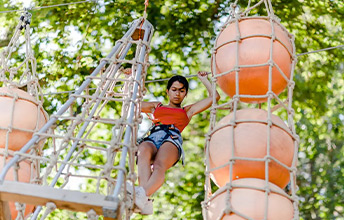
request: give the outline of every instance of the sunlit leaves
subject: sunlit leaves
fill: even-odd
[[[295,123],[297,132],[300,137],[298,176],[300,202],[300,214],[302,219],[336,219],[344,215],[343,206],[344,184],[344,125],[344,57],[343,48],[299,56],[294,78],[296,83],[294,94]],[[145,1],[109,0],[32,11],[32,40],[38,65],[37,69],[40,75],[40,82],[45,93],[69,91],[77,88],[84,79],[110,50],[116,40],[120,39],[132,21],[143,15]],[[152,41],[150,57],[151,64],[146,80],[168,78],[173,74],[191,75],[200,69],[210,71],[209,59],[219,23],[229,15],[228,6],[234,1],[204,0],[149,0],[148,19],[154,26],[156,31]],[[186,153],[186,167],[179,164],[168,172],[165,184],[154,197],[155,215],[143,219],[202,219],[200,202],[203,198],[204,164],[204,134],[208,131],[209,121],[209,110],[194,117],[183,133]],[[281,19],[281,23],[295,36],[296,54],[344,44],[343,36],[344,16],[344,5],[342,0],[326,0],[322,1],[304,0],[272,0],[275,15]],[[1,27],[0,43],[6,41],[6,34],[13,30],[19,17],[19,13],[0,14]],[[53,113],[68,98],[68,94],[48,95],[44,103],[46,111]],[[148,94],[145,100],[152,100],[153,95],[163,103],[166,89],[165,82],[147,84]],[[184,104],[190,104],[206,96],[206,92],[196,77],[190,80],[197,85],[189,92]],[[48,1],[37,0],[33,2],[36,7],[62,3],[56,0]],[[5,4],[9,1],[1,1],[0,10],[18,9],[20,6]],[[253,14],[266,15],[266,10],[262,7],[252,11]],[[245,8],[249,0],[238,1],[239,7]],[[94,155],[93,161],[102,161],[100,155]],[[228,100],[226,96],[222,95],[221,101]],[[140,215],[133,219],[142,219]],[[119,106],[111,105],[118,110]]]

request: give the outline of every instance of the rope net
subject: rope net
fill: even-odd
[[[0,80],[1,84],[0,93],[0,104],[1,108],[0,121],[0,153],[1,169],[5,166],[7,162],[13,158],[15,153],[32,137],[33,132],[37,132],[48,119],[48,115],[43,108],[43,98],[36,71],[36,60],[31,46],[30,31],[31,14],[26,11],[20,17],[18,24],[7,48],[0,53]],[[40,141],[35,144],[35,147],[25,152],[29,157],[19,159],[10,170],[5,180],[11,180],[39,184],[39,166],[40,168],[38,157],[41,156],[44,141]],[[9,207],[13,210],[18,210],[12,212],[12,218],[24,219],[26,207],[25,204],[10,202]],[[12,62],[15,56],[22,62]],[[21,31],[25,32],[24,36],[21,43]],[[33,209],[30,206],[26,209]]]
[[[149,46],[154,30],[152,26],[144,17],[133,22],[125,35],[117,41],[109,55],[101,60],[98,66],[60,108],[57,112],[48,117],[42,106],[42,93],[38,83],[38,78],[36,72],[36,63],[30,43],[29,13],[25,13],[24,19],[21,18],[11,42],[1,57],[0,77],[2,85],[0,89],[0,103],[7,115],[2,117],[0,128],[0,134],[2,162],[2,170],[0,180],[15,181],[50,187],[106,196],[107,200],[113,201],[113,207],[100,211],[90,209],[85,211],[88,219],[98,219],[99,214],[105,217],[123,219],[128,219],[133,210],[133,198],[127,196],[126,181],[136,182],[136,176],[134,167],[138,126],[142,119],[140,111],[140,104],[145,92],[145,78],[149,64],[148,62]],[[16,210],[11,208],[12,219],[23,219],[32,213],[31,219],[44,219],[58,207],[54,202],[49,202],[43,206],[36,206],[29,204],[23,207],[18,205]],[[26,59],[18,66],[12,68],[9,64],[11,57],[11,53],[18,41],[24,22],[25,26],[25,37]],[[131,75],[125,74],[124,67],[129,67],[133,70]],[[130,58],[129,53],[134,54]],[[23,72],[18,70],[24,68]]]
[[[236,0],[230,7],[230,15],[221,29],[216,39],[212,57],[212,84],[214,93],[217,85],[231,98],[227,103],[217,104],[214,98],[212,108],[210,122],[210,129],[206,137],[206,166],[205,199],[202,204],[204,219],[249,219],[282,220],[299,219],[298,202],[296,180],[296,169],[298,146],[298,137],[295,131],[293,119],[294,113],[292,106],[292,98],[294,85],[293,74],[296,61],[294,37],[280,24],[280,20],[275,16],[270,0],[261,0],[253,4],[250,0],[246,8],[241,8]],[[256,16],[257,8],[263,7],[268,16]]]

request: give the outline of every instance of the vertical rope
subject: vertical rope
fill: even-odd
[[[227,215],[233,214],[241,217],[245,219],[254,219],[247,213],[243,213],[232,205],[232,201],[233,191],[248,189],[256,189],[263,192],[264,196],[264,205],[262,211],[265,220],[268,219],[270,198],[272,193],[279,194],[292,202],[294,210],[294,219],[298,219],[298,199],[295,193],[296,186],[295,177],[297,157],[298,137],[295,133],[293,122],[292,95],[294,85],[293,78],[293,73],[296,62],[294,39],[280,24],[279,20],[274,14],[273,8],[270,0],[261,0],[252,6],[249,0],[245,10],[241,12],[236,9],[237,1],[230,6],[230,14],[215,41],[215,47],[212,52],[212,57],[211,62],[214,82],[230,73],[233,78],[235,87],[231,101],[220,106],[213,102],[214,115],[211,113],[210,122],[210,130],[206,136],[206,146],[205,197],[205,201],[202,203],[203,215],[205,219],[221,219]],[[265,6],[268,16],[264,17],[251,16],[252,18],[265,20],[270,23],[271,33],[263,37],[269,38],[269,48],[267,48],[269,55],[268,59],[266,63],[258,64],[243,64],[239,61],[240,55],[240,46],[245,40],[256,37],[262,37],[258,34],[247,35],[242,35],[241,30],[240,23],[250,19],[249,15],[250,11],[262,5]],[[236,136],[235,129],[245,123],[262,123],[265,127],[266,148],[264,158],[249,158],[237,155],[236,144]],[[241,73],[244,68],[266,67],[266,73],[268,77],[266,94],[262,94],[256,95],[243,93],[240,87],[242,78],[245,77]],[[293,142],[294,154],[292,160],[292,164],[288,166],[277,159],[273,157],[272,150],[273,130],[281,129],[288,134]],[[230,142],[226,142],[230,156],[225,164],[211,168],[210,153],[209,147],[214,134],[224,128],[230,128],[228,135]],[[246,186],[245,181],[241,176],[237,181],[238,177],[234,176],[234,168],[239,164],[255,162],[264,164],[264,176],[262,179],[264,184],[260,186],[252,185],[248,181]],[[254,99],[264,99],[267,104],[257,104],[258,109],[266,108],[266,117],[264,120],[252,119],[246,119],[239,115],[242,100],[247,98]],[[280,166],[290,172],[290,180],[292,185],[292,196],[288,195],[279,188],[275,189],[270,180],[272,174],[271,167],[272,162],[274,166]],[[235,59],[232,69],[225,70],[219,73],[217,67],[216,55],[218,57],[218,50],[230,44],[232,45],[234,56],[228,55],[231,59]],[[286,75],[274,60],[277,43],[285,47],[291,58],[291,71],[289,79]],[[285,80],[287,84],[287,97],[283,102],[273,90],[273,76],[279,73]],[[227,184],[218,186],[221,187],[214,193],[211,192],[211,179],[210,174],[223,170],[224,168],[228,174]],[[216,110],[225,105],[232,106],[230,120],[226,124],[216,125]],[[273,120],[277,117],[271,113],[283,107],[287,113],[288,128],[283,128]],[[276,34],[276,27],[286,32],[290,39],[292,46],[291,50]],[[218,44],[219,37],[229,26],[234,29],[231,33],[232,39],[220,44]],[[216,211],[216,206],[220,206],[223,209],[218,210],[214,218],[214,207]],[[273,104],[275,99],[278,104]],[[236,184],[240,182],[245,185]],[[213,162],[217,158],[212,158]],[[216,86],[215,82],[212,86]],[[212,217],[209,216],[210,211]]]
[[[144,4],[145,6],[143,17],[145,20],[147,17],[147,9],[149,4],[149,0],[145,0]]]
[[[15,202],[15,205],[17,212],[18,210],[16,220],[24,220],[25,216],[25,206],[26,208],[25,204],[21,203]]]
[[[42,106],[43,98],[38,81],[36,70],[36,61],[31,44],[30,33],[31,14],[25,10],[21,15],[12,37],[7,47],[1,52],[0,73],[0,80],[2,84],[0,95],[1,103],[4,113],[7,112],[9,114],[1,116],[8,118],[3,118],[0,129],[1,140],[5,142],[0,144],[4,151],[3,158],[3,167],[16,155],[21,146],[23,140],[27,139],[29,135],[38,130],[40,125],[39,122],[42,117],[42,111],[44,111]],[[11,172],[6,179],[13,181],[21,181],[33,183],[39,183],[39,160],[22,156],[18,161],[13,164]],[[23,31],[24,33],[24,43],[23,47],[24,51],[24,61],[12,64],[12,55],[16,48],[19,47],[19,41]],[[40,146],[41,142],[36,142],[34,148],[24,152],[25,155],[35,157],[41,153]],[[15,203],[17,211],[17,219],[25,219],[25,204]],[[28,108],[36,108],[36,112],[29,116],[18,115],[23,113],[23,108]],[[37,119],[34,123],[25,128],[25,123],[29,122],[19,118],[21,117],[32,117]],[[27,93],[23,90],[17,88],[27,87]],[[21,123],[17,123],[20,119]]]

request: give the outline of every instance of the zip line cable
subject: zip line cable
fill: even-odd
[[[76,4],[87,3],[95,2],[98,0],[87,0],[83,1],[73,2],[67,3],[63,3],[55,5],[51,5],[47,6],[36,7],[24,9],[12,10],[4,11],[0,11],[0,14],[5,13],[18,12],[22,12],[26,10],[30,10],[28,11],[34,10],[38,10],[48,8],[58,7],[72,5]]]
[[[303,53],[297,54],[298,57],[301,56],[313,53],[316,53],[329,50],[340,48],[344,47],[344,45],[338,45],[340,46],[330,47],[326,48],[312,51]]]
[[[38,10],[47,8],[58,7],[71,5],[83,3],[97,2],[94,0],[86,0],[84,1],[75,2],[67,3],[63,3],[55,5],[47,6],[35,7],[30,10]]]

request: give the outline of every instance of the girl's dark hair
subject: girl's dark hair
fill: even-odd
[[[177,81],[183,84],[186,90],[186,94],[188,92],[189,84],[187,80],[184,76],[178,75],[174,75],[176,76],[171,77],[168,82],[167,86],[167,90],[169,90],[172,85],[175,81]]]

